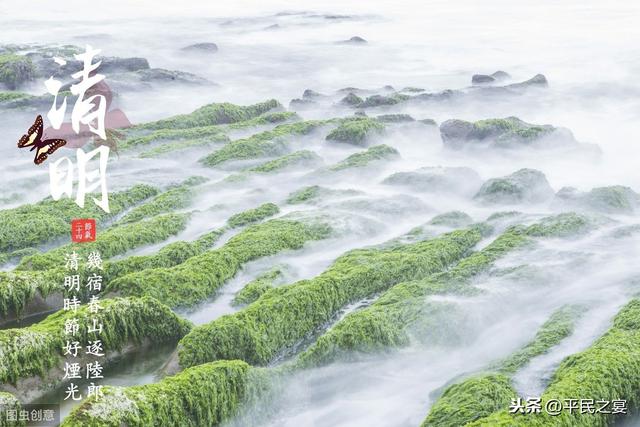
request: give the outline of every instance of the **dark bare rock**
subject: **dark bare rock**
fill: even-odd
[[[358,36],[354,36],[347,40],[344,40],[337,43],[341,44],[360,45],[369,43],[363,38]]]
[[[495,78],[489,75],[480,74],[476,74],[472,76],[472,84],[476,85],[481,84],[486,84],[495,82],[496,80]]]
[[[408,114],[385,114],[383,115],[378,115],[376,118],[378,121],[386,123],[394,123],[413,122],[416,120]]]
[[[310,89],[306,89],[303,93],[302,98],[305,99],[315,99],[324,97],[325,95]]]
[[[504,86],[504,88],[515,90],[526,89],[534,87],[544,88],[548,87],[548,82],[545,76],[541,74],[537,74],[537,75],[528,80],[519,83],[515,83]]]
[[[181,49],[181,50],[189,52],[200,53],[214,53],[218,51],[218,47],[217,44],[209,42],[201,42],[203,43],[198,43],[186,46]]]

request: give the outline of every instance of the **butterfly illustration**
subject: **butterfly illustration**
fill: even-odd
[[[18,148],[31,147],[31,151],[36,150],[35,154],[34,163],[38,165],[45,161],[48,157],[58,149],[66,144],[66,140],[62,139],[48,139],[42,140],[43,132],[43,123],[42,116],[38,115],[33,125],[29,128],[28,133],[21,137],[18,143]]]

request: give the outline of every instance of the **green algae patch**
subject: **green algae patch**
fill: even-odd
[[[70,235],[70,221],[75,218],[95,218],[98,223],[103,223],[126,209],[139,203],[157,194],[158,190],[148,185],[138,185],[124,191],[111,193],[109,197],[110,213],[105,212],[94,203],[87,203],[84,208],[80,208],[73,200],[64,198],[57,201],[48,198],[37,203],[0,211],[0,251],[13,251],[49,242],[57,238]]]
[[[536,237],[572,237],[582,235],[592,230],[596,225],[592,219],[584,215],[571,212],[573,213],[565,213],[553,216],[543,218],[537,223],[527,228],[527,234]]]
[[[517,371],[528,363],[535,357],[546,353],[574,332],[576,322],[580,318],[584,311],[583,307],[573,306],[564,306],[554,312],[538,331],[532,341],[516,352],[489,368],[489,372],[474,375],[458,383],[450,385],[432,407],[429,414],[423,422],[421,427],[447,427],[462,426],[507,408],[513,399],[517,397],[517,393],[511,383],[511,378]]]
[[[542,172],[532,169],[524,168],[504,177],[488,179],[473,198],[487,204],[492,204],[501,203],[510,204],[527,202],[532,203],[538,203],[552,198],[554,194],[545,176]]]
[[[485,248],[462,259],[448,271],[438,273],[420,280],[404,281],[392,287],[381,295],[372,305],[348,315],[318,339],[312,346],[299,356],[297,363],[301,366],[314,366],[327,364],[341,357],[345,358],[354,352],[375,352],[391,348],[407,346],[410,341],[410,332],[420,320],[433,315],[437,315],[438,305],[425,305],[425,296],[454,291],[462,292],[469,287],[469,282],[472,277],[488,269],[498,258],[526,244],[528,240],[522,228],[512,228],[501,235]],[[477,240],[481,238],[483,230],[479,227],[472,228]],[[429,322],[422,320],[422,327],[426,329],[424,324]]]
[[[230,227],[235,228],[257,222],[280,213],[278,206],[272,203],[265,203],[256,208],[247,210],[232,216],[228,219],[227,223]]]
[[[225,135],[214,136],[216,137],[177,141],[169,142],[141,152],[137,157],[144,158],[149,158],[158,157],[172,152],[184,150],[195,147],[210,146],[208,145],[226,143],[231,140]]]
[[[346,305],[382,291],[400,282],[427,276],[443,269],[461,257],[481,239],[481,232],[476,228],[448,233],[439,238],[389,249],[362,249],[351,251],[338,258],[330,268],[314,279],[301,281],[269,290],[255,302],[239,312],[221,317],[208,324],[198,327],[181,341],[179,352],[180,365],[186,367],[221,359],[241,359],[253,364],[266,365],[282,351],[290,347],[331,320]]]
[[[304,187],[289,194],[286,201],[287,204],[296,204],[311,203],[320,199],[325,199],[329,197],[354,196],[362,193],[356,190],[337,190],[319,186],[317,184],[312,186]]]
[[[561,403],[566,399],[593,399],[595,403],[600,400],[611,400],[626,399],[629,408],[637,408],[640,402],[640,300],[632,299],[614,318],[612,327],[590,347],[584,351],[567,357],[560,365],[542,396],[542,408],[550,399],[559,399]],[[531,426],[536,427],[551,426],[600,427],[614,424],[619,415],[585,413],[562,411],[558,416],[551,416],[543,411],[539,414],[511,414],[505,409],[468,425],[476,427],[483,426]]]
[[[385,127],[382,123],[374,119],[364,117],[345,120],[336,128],[334,129],[326,136],[326,140],[358,145],[365,145],[368,139],[384,134]]]
[[[512,400],[517,394],[508,377],[502,374],[492,373],[483,374],[469,378],[463,382],[449,387],[433,406],[428,416],[421,425],[421,427],[458,427],[491,414],[508,406]]]
[[[552,314],[539,330],[533,340],[524,347],[496,365],[496,369],[500,372],[507,375],[512,375],[535,357],[544,354],[574,332],[576,321],[581,317],[584,312],[584,307],[569,305],[561,308]]]
[[[123,150],[149,145],[155,142],[178,141],[202,141],[207,143],[224,142],[228,142],[229,140],[220,127],[215,124],[210,126],[201,126],[192,128],[180,129],[181,128],[173,129],[173,128],[157,130],[145,135],[133,137],[128,139],[118,146]]]
[[[365,353],[381,351],[408,345],[412,337],[432,342],[440,338],[433,333],[434,325],[444,312],[453,308],[445,304],[425,302],[425,298],[431,295],[450,293],[464,295],[474,292],[470,282],[474,277],[489,270],[497,260],[516,250],[524,248],[533,243],[532,237],[545,237],[568,236],[584,232],[585,223],[579,220],[585,218],[575,214],[562,214],[545,218],[538,223],[527,227],[513,225],[483,249],[464,258],[446,272],[438,273],[424,279],[399,283],[385,292],[371,305],[348,315],[322,336],[299,357],[298,363],[303,366],[314,366],[329,363],[336,359],[353,357],[355,352]],[[553,326],[560,325],[564,317],[559,313]]]
[[[40,295],[45,298],[56,291],[62,291],[62,284],[64,279],[65,273],[62,269],[43,271],[24,271],[0,272],[0,318],[14,313],[18,318],[30,301],[32,301],[36,295]]]
[[[64,265],[65,254],[75,251],[82,259],[86,259],[90,252],[98,251],[103,260],[126,252],[137,247],[161,242],[185,229],[191,214],[186,214],[168,214],[155,217],[148,220],[117,226],[98,234],[95,241],[82,243],[72,243],[58,247],[45,253],[28,256],[22,259],[17,268],[19,270],[41,270],[54,269]]]
[[[82,343],[101,338],[105,350],[110,351],[120,350],[129,343],[142,343],[145,339],[155,343],[176,341],[190,330],[192,324],[180,318],[166,306],[151,298],[145,298],[106,299],[100,301],[103,310],[91,314],[88,306],[83,306],[75,313],[71,311],[60,311],[47,317],[43,321],[24,328],[0,330],[0,383],[9,383],[14,384],[20,379],[36,376],[44,376],[48,370],[59,365],[63,360],[64,345],[69,336],[65,335],[65,323],[68,319],[77,318],[80,325],[79,332],[72,337]],[[91,325],[94,318],[103,326],[103,331],[98,335],[93,332],[88,332],[87,325]]]
[[[15,92],[11,91],[12,92],[0,92],[0,102],[12,101],[31,98],[33,96],[26,93],[19,92]]]
[[[243,305],[247,305],[253,302],[269,290],[273,288],[275,282],[283,278],[283,272],[281,268],[276,268],[259,276],[255,279],[245,285],[234,297],[232,304],[238,306]]]
[[[136,126],[140,129],[181,129],[205,126],[235,123],[251,119],[256,117],[273,109],[282,108],[282,106],[277,100],[273,99],[260,103],[247,106],[240,106],[229,103],[215,103],[206,105],[189,114],[179,115],[170,118],[143,124]]]
[[[396,149],[384,144],[373,146],[365,150],[351,155],[329,168],[330,171],[340,171],[353,168],[358,168],[367,166],[375,162],[385,160],[392,160],[399,157],[399,153]]]
[[[25,421],[19,421],[19,418],[16,417],[17,421],[13,421],[8,412],[13,410],[16,415],[19,414],[22,407],[20,401],[16,397],[9,393],[4,392],[0,392],[0,427],[19,427],[27,425]]]
[[[285,140],[294,136],[306,135],[320,127],[330,123],[330,121],[322,120],[313,120],[287,124],[278,125],[274,129],[261,132],[246,138],[233,141],[216,151],[200,159],[201,163],[206,166],[212,167],[231,160],[242,160],[255,159],[263,157],[278,156],[285,154],[287,150],[287,144]]]
[[[614,214],[633,214],[640,205],[640,195],[629,187],[621,186],[613,186],[593,188],[590,192],[580,192],[576,189],[572,187],[565,187],[559,190],[556,196],[556,202],[574,208]]]
[[[444,226],[456,228],[461,227],[467,226],[473,222],[473,219],[467,214],[463,212],[459,211],[451,211],[438,215],[431,219],[428,223],[429,225]]]
[[[261,173],[270,173],[277,172],[294,167],[316,165],[321,162],[321,158],[314,152],[307,150],[301,150],[278,158],[267,162],[255,167],[248,169],[248,172]]]
[[[459,148],[465,144],[474,141],[492,141],[497,146],[505,147],[517,145],[524,145],[531,144],[556,131],[557,129],[550,125],[536,125],[525,122],[516,117],[508,117],[499,119],[488,119],[471,122],[456,119],[448,120],[442,123],[440,127],[441,136],[445,145],[454,148]]]
[[[124,388],[106,387],[104,395],[101,399],[91,398],[72,411],[62,424],[63,427],[88,427],[131,425],[144,426],[210,426],[217,425],[237,414],[241,406],[263,392],[267,385],[269,374],[264,369],[253,368],[240,360],[209,363],[187,369],[174,376],[167,377],[156,383]]]
[[[188,179],[183,183],[168,190],[158,195],[127,213],[117,224],[124,224],[138,221],[155,216],[159,214],[171,212],[178,209],[182,209],[188,207],[191,203],[195,193],[192,187],[205,182],[206,178],[194,176]]]
[[[160,268],[166,268],[176,266],[197,255],[200,255],[209,250],[224,232],[224,229],[216,229],[204,234],[194,241],[179,241],[171,243],[161,248],[157,253],[150,255],[131,256],[121,260],[106,262],[103,275],[106,282],[130,273],[139,272],[149,269]]]
[[[254,118],[248,120],[237,122],[223,126],[223,130],[237,130],[260,126],[263,125],[278,124],[291,121],[296,121],[301,120],[300,116],[295,112],[283,111],[281,112],[276,112],[266,113]]]
[[[25,56],[13,54],[0,54],[0,82],[6,85],[9,90],[14,90],[19,86],[28,81],[33,79],[35,74],[35,69],[31,59]]]
[[[273,255],[284,250],[300,249],[306,242],[323,239],[330,235],[331,229],[327,224],[320,222],[311,223],[282,219],[274,219],[247,228],[229,240],[224,246],[190,258],[182,264],[169,268],[157,268],[125,275],[107,284],[106,291],[123,295],[152,296],[172,307],[180,307],[191,306],[209,297],[228,280],[234,276],[244,263],[262,257]]]

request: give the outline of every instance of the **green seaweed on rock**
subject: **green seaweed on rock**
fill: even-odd
[[[187,369],[176,375],[167,377],[156,383],[124,388],[106,387],[102,398],[91,398],[85,401],[64,420],[61,427],[94,427],[123,425],[138,426],[208,426],[218,425],[237,414],[242,405],[263,394],[268,385],[270,373],[265,369],[254,368],[242,361],[234,360],[209,363]]]
[[[576,306],[564,306],[554,312],[538,331],[533,339],[521,349],[489,368],[488,372],[476,374],[461,381],[448,386],[433,406],[421,427],[453,427],[462,426],[506,408],[517,395],[511,381],[512,376],[535,357],[546,353],[574,332],[576,322],[583,313],[583,308]]]
[[[135,127],[141,129],[181,129],[205,126],[235,123],[251,119],[256,117],[273,109],[282,108],[282,106],[275,98],[261,103],[247,106],[240,106],[229,103],[215,103],[206,105],[189,114],[178,115],[170,118],[142,124]]]
[[[65,198],[57,201],[47,198],[35,204],[21,206],[17,208],[0,211],[0,251],[13,251],[38,245],[70,234],[70,221],[75,218],[83,218],[88,217],[96,219],[98,224],[103,223],[128,208],[145,200],[157,194],[159,190],[147,185],[137,185],[127,190],[111,193],[109,197],[110,213],[105,212],[94,203],[87,203],[84,208],[80,208],[73,200]],[[100,195],[86,195],[90,197]]]
[[[106,292],[123,295],[152,296],[172,307],[190,306],[202,301],[214,293],[219,287],[236,274],[243,264],[256,258],[272,255],[287,249],[300,249],[307,241],[318,240],[328,237],[331,231],[330,227],[322,222],[305,222],[282,219],[274,219],[247,228],[229,240],[224,246],[190,258],[183,263],[170,268],[158,268],[127,274],[107,284]]]
[[[146,338],[155,343],[176,341],[190,330],[192,324],[180,318],[167,307],[152,298],[127,298],[103,299],[100,303],[103,308],[96,313],[91,313],[87,305],[80,307],[76,313],[72,311],[59,311],[40,322],[24,328],[0,330],[0,383],[8,383],[15,384],[18,380],[35,376],[44,376],[52,368],[59,365],[63,360],[64,347],[69,336],[65,335],[65,323],[68,319],[77,318],[80,326],[79,332],[72,337],[83,343],[96,339],[101,339],[105,350],[110,351],[119,350],[131,342],[141,344]],[[87,325],[92,325],[92,318],[97,319],[97,323],[103,325],[103,331],[98,335],[94,332],[88,332]]]
[[[271,156],[279,156],[285,154],[287,150],[286,138],[298,135],[305,135],[326,124],[330,123],[330,121],[320,120],[313,120],[287,124],[278,125],[274,129],[261,132],[253,135],[247,138],[235,140],[229,143],[220,149],[200,159],[200,162],[206,166],[212,167],[231,160],[241,160],[254,159]]]
[[[7,89],[14,90],[19,86],[28,81],[33,79],[35,74],[35,69],[31,60],[26,56],[13,54],[9,53],[10,54],[0,54],[0,82],[7,86]]]
[[[568,357],[561,363],[552,378],[551,382],[543,393],[541,402],[543,408],[550,399],[557,399],[561,402],[565,399],[591,399],[595,402],[603,400],[610,401],[621,399],[626,400],[628,407],[632,410],[640,405],[640,300],[634,298],[622,308],[613,320],[613,324],[606,333],[594,342],[588,349]],[[557,415],[551,415],[543,411],[539,414],[510,414],[506,408],[469,424],[474,427],[487,426],[508,426],[549,427],[553,426],[602,427],[614,424],[619,415],[584,413],[566,410]]]
[[[237,306],[249,304],[253,302],[270,289],[272,289],[275,281],[283,277],[283,272],[281,268],[275,268],[263,274],[262,274],[255,279],[245,285],[235,296],[232,302],[232,304]]]
[[[21,427],[26,425],[26,421],[22,421],[17,415],[19,414],[22,407],[20,401],[16,397],[9,393],[4,392],[0,392],[0,427]],[[15,411],[16,417],[14,422],[12,415],[10,418],[8,411]]]
[[[159,214],[171,212],[177,209],[182,209],[189,206],[195,194],[193,187],[206,181],[206,178],[195,176],[186,180],[181,184],[167,190],[159,194],[150,200],[133,209],[120,219],[118,224],[124,224],[134,222],[152,217]]]
[[[403,281],[425,277],[443,269],[461,257],[481,239],[482,234],[478,227],[448,233],[439,238],[388,249],[363,249],[350,251],[336,260],[330,268],[316,278],[269,290],[255,302],[237,313],[221,317],[208,324],[200,326],[182,340],[179,347],[180,366],[186,367],[221,359],[241,359],[253,364],[265,364],[270,362],[277,354],[320,327],[335,316],[341,308],[350,303],[372,295]]]
[[[381,144],[370,147],[364,151],[353,154],[329,168],[330,171],[340,171],[353,168],[365,167],[376,161],[387,160],[392,160],[398,158],[399,154],[397,150],[385,144]]]
[[[381,135],[385,129],[385,125],[377,120],[366,117],[343,120],[338,127],[333,130],[326,136],[326,140],[347,143],[357,145],[364,145],[370,137]]]
[[[103,260],[126,252],[131,249],[145,245],[161,242],[183,230],[186,226],[191,214],[169,214],[157,216],[145,221],[136,222],[113,227],[97,234],[95,242],[72,243],[58,247],[44,253],[28,256],[22,259],[17,268],[19,270],[43,270],[59,268],[64,263],[65,255],[74,251],[84,260],[91,251],[98,251]]]
[[[235,228],[258,222],[264,219],[275,215],[280,212],[278,206],[272,203],[265,203],[256,208],[247,210],[231,216],[227,221],[227,223],[230,227]]]

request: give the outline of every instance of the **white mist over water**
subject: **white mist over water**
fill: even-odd
[[[307,88],[329,94],[348,86],[370,89],[412,86],[434,91],[468,87],[473,74],[505,70],[519,82],[542,72],[549,80],[549,89],[524,96],[493,101],[471,100],[459,103],[403,104],[389,110],[442,121],[455,117],[468,120],[516,116],[528,122],[567,127],[580,142],[598,144],[603,153],[599,159],[539,151],[511,155],[473,154],[444,151],[437,130],[398,126],[380,141],[399,149],[402,158],[365,176],[355,173],[326,178],[320,185],[364,191],[362,198],[391,200],[406,193],[418,199],[394,215],[334,205],[304,207],[311,213],[342,213],[348,234],[251,264],[220,291],[219,297],[188,315],[199,324],[235,310],[229,306],[232,292],[276,263],[293,265],[292,280],[315,276],[346,250],[387,241],[447,210],[462,210],[480,222],[495,210],[449,194],[414,194],[408,190],[378,184],[388,174],[430,166],[466,166],[475,169],[483,179],[505,175],[525,166],[543,171],[555,191],[568,184],[583,190],[616,183],[640,190],[639,146],[640,124],[640,3],[625,1],[460,1],[318,2],[254,1],[226,2],[113,1],[96,3],[35,1],[28,6],[4,0],[0,5],[1,43],[89,43],[108,56],[143,56],[155,67],[192,72],[220,85],[211,87],[169,87],[121,95],[119,105],[135,123],[191,111],[208,102],[254,103],[273,97],[286,106]],[[479,370],[525,344],[553,311],[565,303],[584,303],[590,308],[574,336],[517,374],[517,386],[524,393],[540,393],[561,358],[585,348],[606,329],[618,308],[631,297],[630,279],[637,275],[638,237],[608,242],[604,232],[570,242],[552,240],[530,253],[519,253],[499,263],[501,267],[529,264],[539,271],[522,284],[516,276],[482,278],[477,285],[487,293],[477,298],[455,301],[476,321],[460,334],[470,337],[462,346],[435,348],[421,345],[351,364],[338,364],[297,374],[275,404],[275,415],[255,423],[276,426],[392,426],[419,425],[433,401],[428,395],[461,374]],[[179,156],[151,160],[122,157],[109,163],[109,181],[112,191],[137,183],[168,184],[195,174],[210,177],[212,186],[194,203],[199,212],[186,230],[171,240],[190,239],[223,224],[229,215],[265,202],[282,202],[290,191],[316,182],[304,170],[250,181],[244,187],[216,185],[233,170],[204,168],[195,161],[213,148],[202,148]],[[47,169],[33,167],[31,154],[16,150],[15,143],[28,126],[31,115],[0,111],[0,195],[29,191],[19,203],[38,200],[48,194]],[[327,145],[322,135],[295,139],[295,149],[314,149],[328,166],[356,151]],[[218,53],[201,57],[187,56],[178,49],[195,42],[217,42]],[[305,118],[324,118],[348,114],[347,110],[331,107],[299,112]],[[147,372],[126,378],[116,377],[114,383],[128,385],[152,381],[152,375]],[[549,205],[508,207],[540,216],[554,211]],[[370,42],[362,47],[334,43],[358,35]],[[353,18],[325,19],[320,14],[349,15]],[[155,245],[131,253],[151,253],[163,245]],[[618,217],[622,224],[637,222],[637,217]],[[32,85],[32,93],[44,93],[44,86]]]

